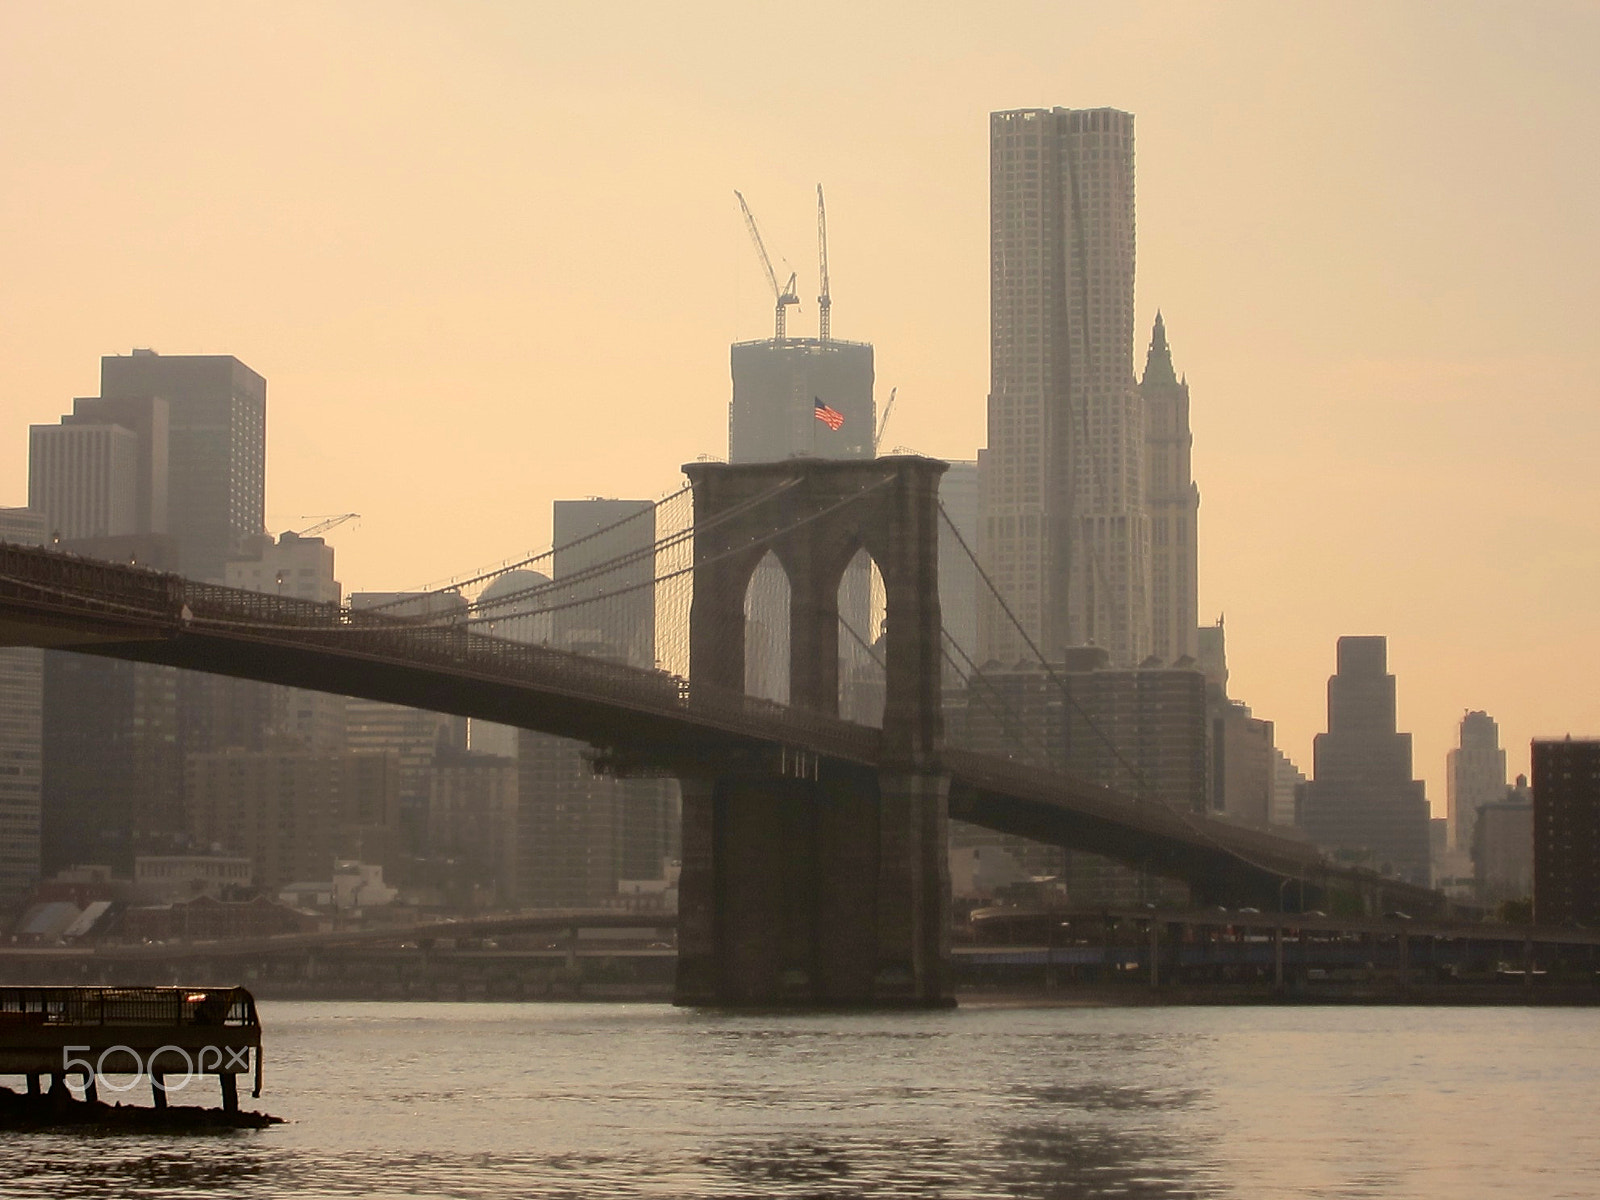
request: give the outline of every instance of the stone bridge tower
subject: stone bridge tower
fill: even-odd
[[[938,486],[945,462],[899,456],[873,460],[797,460],[747,465],[696,463],[684,467],[695,491],[694,595],[690,624],[690,687],[721,695],[743,691],[745,676],[745,594],[758,563],[770,549],[790,580],[790,696],[793,707],[838,716],[838,586],[849,561],[863,548],[875,559],[884,582],[886,691],[881,760],[876,768],[817,759],[711,765],[705,777],[684,779],[677,1000],[680,1004],[775,1005],[937,1005],[949,1003],[946,782],[936,767],[941,743],[941,622],[937,584]]]

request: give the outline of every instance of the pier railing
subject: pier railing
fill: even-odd
[[[0,987],[0,1029],[8,1025],[66,1025],[80,1027],[146,1027],[225,1026],[260,1028],[252,993],[240,987],[197,989],[176,987],[121,988],[117,987]]]

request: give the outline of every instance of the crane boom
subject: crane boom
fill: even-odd
[[[297,532],[297,536],[304,537],[314,536],[328,531],[348,521],[359,518],[361,514],[352,512],[328,517],[305,529]]]
[[[786,306],[800,303],[796,290],[796,275],[792,272],[786,285],[780,287],[755,219],[742,194],[736,189],[734,193],[739,203],[749,233],[775,298],[775,340],[782,341],[786,335]]]
[[[893,409],[897,395],[897,387],[894,387],[881,415],[874,439],[874,454],[877,455],[891,413]]]
[[[827,342],[831,336],[831,300],[828,264],[826,218],[823,189],[820,182],[817,186],[817,218],[821,291],[818,299],[819,307],[819,326],[820,340]]]

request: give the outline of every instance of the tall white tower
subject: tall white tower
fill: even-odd
[[[1145,506],[1145,422],[1132,367],[1135,245],[1133,116],[1116,110],[1028,109],[991,114],[991,372],[987,451],[983,456],[981,554],[1017,619],[1047,657],[1058,659],[1068,646],[1092,644],[1106,648],[1118,665],[1134,665],[1150,653],[1150,525]],[[984,618],[983,657],[1014,661],[1027,656],[1026,644],[992,603]]]

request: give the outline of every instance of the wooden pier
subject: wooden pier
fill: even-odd
[[[203,1076],[218,1077],[224,1112],[238,1112],[238,1076],[254,1072],[252,1096],[261,1093],[261,1030],[253,995],[241,987],[0,987],[0,1075],[26,1076],[29,1095],[43,1096],[46,1079],[53,1094],[66,1093],[66,1079],[75,1076],[82,1082],[88,1102],[98,1100],[98,1081],[107,1076],[150,1078],[154,1107],[166,1108],[169,1097]],[[107,1080],[107,1090],[126,1091],[132,1086],[114,1086]]]

